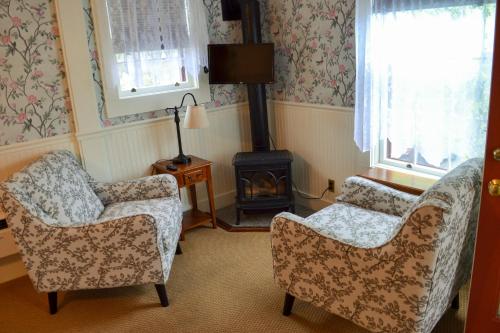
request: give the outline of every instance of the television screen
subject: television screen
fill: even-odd
[[[270,43],[262,44],[212,44],[208,45],[209,68],[209,84],[234,84],[245,83],[249,84],[272,83],[274,80],[274,44]]]

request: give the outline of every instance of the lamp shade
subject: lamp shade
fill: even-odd
[[[193,106],[187,106],[187,109],[184,121],[184,128],[193,129],[201,128],[205,128],[209,126],[209,123],[206,110],[204,105]]]

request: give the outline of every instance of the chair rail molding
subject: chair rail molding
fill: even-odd
[[[312,109],[316,111],[339,112],[352,113],[354,117],[354,107],[348,107],[331,105],[323,104],[308,103],[279,100],[273,100],[272,102],[274,105],[292,107],[300,108],[301,110],[305,111],[308,109]]]

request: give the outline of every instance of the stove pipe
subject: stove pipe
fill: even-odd
[[[247,87],[250,114],[253,151],[257,152],[270,151],[269,135],[267,106],[266,89],[264,84],[248,84]],[[261,34],[260,13],[259,2],[256,0],[240,0],[242,19],[243,42],[246,44],[257,44],[262,42]]]

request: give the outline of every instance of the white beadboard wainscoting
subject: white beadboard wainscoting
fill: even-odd
[[[151,175],[151,164],[158,160],[175,157],[178,153],[177,137],[173,117],[163,119],[140,122],[128,125],[117,126],[94,133],[77,135],[81,150],[82,161],[91,175],[99,181],[117,181]],[[248,107],[246,103],[221,107],[208,113],[210,125],[207,129],[182,129],[182,118],[181,122],[181,133],[184,153],[195,155],[213,162],[212,173],[216,203],[217,208],[229,205],[234,201],[235,189],[234,171],[232,165],[232,158],[236,152],[250,150],[251,146]],[[199,200],[202,209],[207,208],[208,201],[204,184],[197,184]],[[188,201],[184,190],[182,199],[186,210]]]
[[[334,179],[337,193],[345,178],[360,172],[369,166],[369,155],[360,153],[352,140],[354,117],[352,109],[327,106],[274,101],[270,103],[270,129],[279,149],[289,149],[294,155],[293,170],[294,183],[305,195],[319,196],[326,187],[328,178]],[[116,181],[145,176],[151,174],[151,164],[159,159],[175,157],[178,153],[175,125],[172,117],[105,128],[95,132],[72,134],[7,146],[0,148],[0,181],[5,178],[45,152],[60,149],[67,149],[80,156],[85,167],[93,177],[101,181]],[[234,203],[235,179],[232,158],[237,151],[251,151],[250,122],[247,102],[223,107],[208,112],[210,128],[194,130],[182,129],[182,136],[184,153],[191,154],[213,161],[213,177],[216,206],[220,208]],[[3,230],[0,234],[0,283],[13,279],[26,274],[8,230]],[[335,194],[327,194],[324,200],[303,200],[296,194],[296,202],[318,209],[333,201]],[[208,209],[205,186],[199,183],[198,190],[201,209]],[[183,192],[184,209],[190,208],[187,196]]]
[[[66,149],[76,153],[78,151],[76,143],[72,134],[67,134],[49,138],[4,146],[0,146],[0,181],[6,179],[11,174],[20,169],[30,162],[34,160],[44,153],[54,150]]]
[[[340,192],[343,181],[348,177],[364,171],[369,167],[370,161],[369,153],[361,153],[355,144],[353,137],[354,127],[354,113],[352,108],[346,108],[322,105],[274,101],[273,116],[274,138],[278,147],[292,152],[294,156],[293,169],[293,178],[298,190],[308,196],[319,197],[328,185],[328,179],[333,179],[335,183],[335,193],[327,193],[323,200],[304,200],[296,193],[296,202],[318,209],[333,202],[336,195]]]

